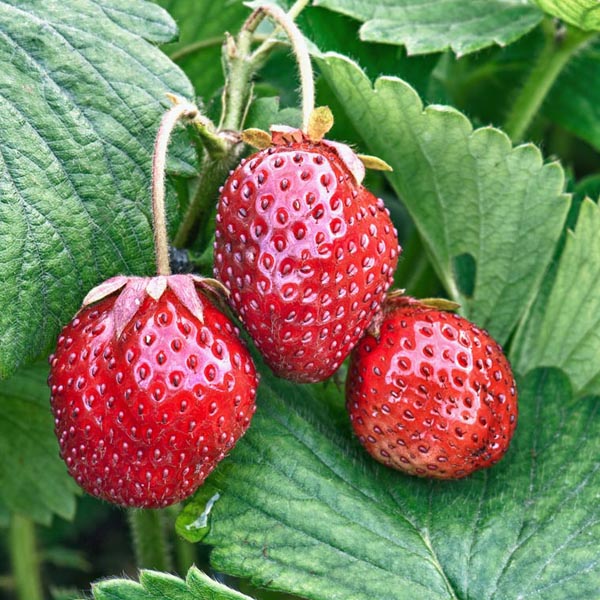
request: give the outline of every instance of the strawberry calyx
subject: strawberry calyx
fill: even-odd
[[[356,153],[346,144],[325,139],[324,137],[330,130],[334,122],[333,114],[328,107],[318,107],[311,113],[306,133],[301,129],[283,125],[272,125],[269,133],[263,130],[255,128],[246,129],[240,134],[243,142],[261,150],[273,146],[290,146],[305,143],[310,143],[316,145],[322,145],[333,151],[348,169],[357,185],[361,185],[366,173],[366,168],[377,170],[392,171],[392,167],[387,163],[378,157]]]
[[[419,299],[406,295],[404,289],[397,289],[387,293],[384,303],[381,308],[373,318],[367,329],[368,334],[379,340],[381,326],[386,315],[398,308],[405,307],[411,307],[425,309],[432,309],[449,312],[454,312],[460,308],[460,304],[450,300],[442,298],[429,298]]]
[[[88,292],[82,303],[82,309],[118,292],[119,294],[113,305],[113,313],[116,337],[119,338],[136,314],[146,297],[150,297],[157,302],[168,288],[172,291],[183,305],[202,323],[204,322],[202,303],[198,297],[197,287],[201,288],[205,291],[227,296],[229,291],[220,283],[216,280],[192,274],[178,274],[176,275],[160,275],[152,277],[143,277],[118,275],[103,282]]]

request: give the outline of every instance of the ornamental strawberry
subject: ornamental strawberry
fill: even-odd
[[[487,333],[462,317],[405,297],[392,299],[386,303],[378,337],[366,334],[352,354],[346,388],[347,407],[354,430],[363,446],[379,462],[410,474],[443,479],[462,478],[479,469],[488,467],[500,460],[508,448],[517,420],[517,395],[511,368],[500,347]]]
[[[216,224],[214,274],[230,291],[230,302],[269,365],[277,375],[299,382],[316,382],[329,377],[340,365],[357,342],[377,311],[392,281],[399,254],[397,235],[384,204],[360,184],[364,175],[364,166],[348,146],[321,139],[320,135],[284,127],[272,128],[272,138],[263,132],[252,139],[267,136],[268,147],[244,160],[230,175],[221,191]]]
[[[61,455],[70,473],[88,493],[117,504],[140,507],[162,507],[182,500],[196,489],[248,428],[255,409],[257,377],[251,358],[232,323],[209,300],[201,290],[210,284],[190,274],[146,278],[117,276],[90,291],[76,317],[62,330],[55,353],[50,358],[51,403]]]

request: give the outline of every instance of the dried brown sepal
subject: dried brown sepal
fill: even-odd
[[[367,169],[383,171],[393,171],[393,169],[388,163],[381,159],[375,156],[361,154],[357,154],[358,157],[363,164]]]
[[[326,106],[315,108],[310,115],[307,130],[308,138],[313,142],[320,142],[331,129],[334,123],[334,118],[330,109]]]
[[[447,299],[441,298],[424,298],[417,301],[422,305],[444,311],[452,312],[456,311],[462,306],[458,303]]]
[[[444,311],[453,312],[460,308],[460,304],[450,300],[442,298],[433,298],[417,299],[404,294],[405,290],[393,290],[387,294],[384,307],[391,310],[400,306],[418,306],[431,308]]]
[[[250,128],[243,131],[241,135],[242,142],[261,150],[269,147],[272,143],[272,136],[268,132],[255,128]]]
[[[284,125],[274,125],[271,127],[272,141],[273,145],[287,145],[287,146],[305,141],[306,136],[300,129]]]
[[[383,323],[385,315],[385,311],[380,308],[375,314],[366,330],[368,334],[377,339],[378,340],[380,336],[381,327]]]
[[[213,278],[208,278],[193,274],[189,275],[194,279],[195,283],[205,291],[208,291],[217,294],[226,299],[230,297],[230,292],[224,284],[218,280]]]

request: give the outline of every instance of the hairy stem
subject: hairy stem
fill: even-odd
[[[13,513],[10,521],[9,546],[16,596],[20,600],[43,600],[42,584],[40,574],[40,563],[36,545],[35,526],[31,520],[23,516]]]
[[[200,51],[222,45],[224,41],[224,36],[221,35],[197,41],[172,52],[169,57],[174,63],[190,55]],[[267,41],[271,36],[263,34],[255,34],[253,37],[253,42],[258,43]],[[275,44],[279,42],[277,40],[273,40]]]
[[[223,109],[218,129],[222,145],[218,153],[214,152],[203,159],[196,189],[189,206],[174,240],[174,245],[181,248],[189,245],[197,232],[204,233],[217,201],[218,189],[231,169],[239,162],[243,148],[239,135],[251,99],[252,79],[276,41],[272,39],[266,41],[252,54],[252,44],[260,37],[255,35],[256,28],[266,16],[270,16],[285,29],[290,38],[299,62],[303,92],[303,120],[306,128],[310,114],[314,107],[314,83],[311,63],[305,41],[293,20],[308,3],[308,0],[298,0],[287,14],[277,7],[269,6],[258,8],[250,14],[236,38],[226,34],[223,52],[226,69],[226,82],[222,99]]]
[[[223,113],[221,121],[221,129],[239,131],[243,126],[242,120],[249,98],[250,84],[255,71],[249,59],[252,41],[252,31],[242,28],[236,40],[228,35],[224,49],[228,68],[223,100]]]
[[[548,20],[543,23],[546,34],[546,43],[534,66],[513,105],[504,126],[505,130],[513,142],[519,142],[524,138],[532,122],[557,78],[567,63],[573,56],[595,34],[591,32],[586,32],[570,27],[564,33],[559,33],[556,29],[553,21]]]
[[[276,45],[281,42],[275,37],[280,31],[282,27],[278,25],[272,33],[263,42],[255,51],[253,56],[255,60],[262,60],[262,56],[268,54],[272,49]],[[288,18],[294,21],[299,15],[305,7],[309,4],[310,0],[297,0],[290,8],[287,13]],[[257,34],[253,38],[258,39]]]
[[[127,514],[138,568],[151,569],[162,571],[172,571],[172,562],[166,536],[164,516],[160,510],[144,509],[130,509]]]
[[[208,156],[205,156],[202,163],[197,187],[173,242],[176,247],[181,248],[188,246],[191,242],[196,232],[204,232],[218,199],[218,190],[232,168],[239,162],[242,148],[241,144],[236,144],[226,156],[221,161],[215,161]]]
[[[157,271],[159,275],[171,275],[169,262],[165,199],[165,174],[168,147],[174,127],[181,118],[192,119],[198,115],[198,110],[196,106],[186,101],[181,101],[166,112],[161,121],[155,142],[152,163],[152,203],[153,219],[154,241]]]
[[[292,46],[293,51],[298,63],[302,94],[302,99],[303,131],[307,132],[310,116],[314,109],[315,99],[314,78],[310,56],[305,38],[293,20],[294,13],[290,14],[285,12],[279,7],[275,5],[266,5],[256,10],[263,12],[276,22],[286,33]],[[260,59],[261,48],[259,48],[251,59],[256,62]],[[299,2],[293,9],[298,12],[305,6],[306,2]]]

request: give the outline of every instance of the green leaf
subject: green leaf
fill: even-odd
[[[573,57],[552,88],[544,105],[542,111],[545,116],[592,145],[600,152],[600,37],[596,36]]]
[[[54,434],[49,402],[49,390],[46,382],[48,369],[44,366],[34,365],[23,369],[2,384],[0,391],[0,494],[0,504],[4,504],[9,510],[20,513],[39,523],[49,524],[54,513],[68,520],[73,518],[76,506],[75,497],[78,488],[67,472],[65,465],[59,457],[58,443]]]
[[[575,26],[585,30],[600,30],[600,3],[596,0],[535,0],[539,7],[549,14]]]
[[[297,21],[302,31],[315,45],[322,52],[336,52],[353,58],[370,77],[376,77],[382,73],[396,75],[408,82],[421,93],[427,89],[431,72],[439,59],[439,55],[415,56],[408,58],[404,48],[388,44],[367,43],[359,39],[359,24],[356,20],[320,7],[308,6],[300,15]]]
[[[480,122],[500,124],[504,122],[508,104],[516,95],[531,71],[534,57],[542,53],[547,42],[542,29],[538,28],[514,44],[502,49],[492,49],[458,60],[445,60],[445,69],[438,69],[436,75],[450,93],[453,104]],[[598,66],[600,59],[600,39],[596,36],[590,38],[569,61],[550,90],[540,110],[540,115],[564,128],[600,150],[600,70]]]
[[[576,195],[581,196],[588,196],[593,199],[600,200],[600,172],[599,174],[591,175],[582,179],[576,184],[575,191]]]
[[[163,600],[167,598],[171,600],[252,600],[251,598],[232,589],[212,579],[193,566],[188,573],[185,581],[172,575],[153,571],[141,571],[139,584],[126,579],[109,579],[98,583],[93,586],[94,600]]]
[[[44,564],[87,572],[91,571],[92,567],[90,563],[87,559],[83,551],[77,550],[63,546],[52,546],[50,547],[45,547],[41,553],[40,559]]]
[[[254,584],[291,592],[313,600],[384,598],[390,600],[415,598],[444,599],[510,600],[520,598],[554,599],[594,597],[600,583],[598,548],[600,540],[600,507],[596,498],[600,477],[597,459],[600,442],[599,400],[573,401],[568,380],[561,372],[537,370],[520,383],[520,421],[508,455],[494,467],[459,481],[431,481],[408,477],[377,464],[359,448],[348,428],[330,423],[328,409],[306,388],[263,377],[259,410],[247,435],[185,508],[178,520],[178,532],[193,541],[200,537],[214,548],[210,558],[215,569],[240,577],[250,577]],[[209,527],[197,529],[205,518]]]
[[[317,0],[315,4],[348,15],[365,23],[360,30],[360,38],[365,41],[405,45],[409,54],[421,54],[440,51],[450,48],[458,55],[470,53],[494,44],[505,45],[514,41],[529,31],[541,21],[542,13],[533,5],[517,0],[431,0],[427,2],[420,0],[386,0],[382,1],[348,0]]]
[[[559,367],[567,373],[577,393],[600,393],[600,338],[598,334],[600,323],[600,240],[600,207],[588,199],[582,203],[575,232],[569,232],[551,291],[536,304],[527,323],[515,342],[515,364],[518,370],[523,372],[541,365]]]
[[[534,145],[523,145],[513,149],[505,133],[489,127],[474,130],[466,117],[450,107],[432,106],[425,108],[412,88],[397,78],[381,77],[373,85],[354,63],[344,57],[328,53],[317,62],[352,122],[367,144],[369,153],[380,157],[393,166],[394,172],[388,175],[389,180],[413,218],[438,274],[452,299],[460,303],[465,314],[504,343],[535,295],[552,256],[568,210],[568,197],[563,194],[564,174],[559,164],[544,164],[540,151]]]
[[[180,32],[178,42],[163,48],[186,73],[194,85],[196,91],[207,104],[224,82],[221,57],[221,51],[226,32],[236,34],[250,11],[241,0],[229,0],[225,2],[217,2],[213,0],[157,0],[159,4],[167,10],[177,22]]]
[[[255,100],[249,109],[245,124],[246,128],[257,128],[268,132],[271,126],[281,124],[300,128],[302,123],[302,118],[300,110],[295,108],[288,108],[280,109],[279,97],[266,97]]]
[[[2,499],[0,497],[0,528],[5,528],[9,526],[10,520],[10,512],[6,506],[2,503]]]
[[[50,595],[52,600],[82,600],[81,594],[76,588],[66,587],[58,587],[50,586]]]
[[[18,365],[47,351],[62,324],[73,315],[86,291],[101,280],[118,272],[138,274],[154,271],[149,192],[150,164],[153,140],[167,102],[164,94],[169,91],[190,98],[194,93],[184,74],[153,45],[175,35],[175,24],[160,7],[140,0],[131,0],[124,12],[122,2],[87,0],[67,0],[60,2],[0,0],[0,105],[2,109],[2,144],[0,148],[0,276],[0,377],[7,377]]]

